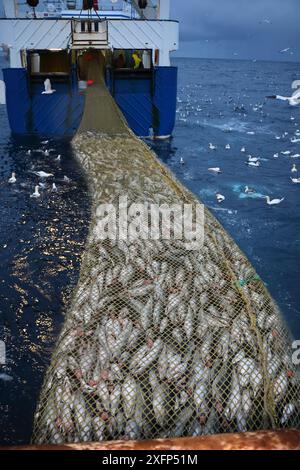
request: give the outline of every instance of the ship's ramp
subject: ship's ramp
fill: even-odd
[[[110,234],[114,234],[114,216],[124,215],[124,206],[119,206],[120,196],[130,205],[135,203],[171,206],[185,204],[196,206],[199,202],[158,160],[154,153],[128,129],[125,120],[98,75],[99,67],[92,60],[89,78],[95,82],[87,91],[86,106],[81,126],[73,142],[75,155],[85,170],[93,203],[90,229],[81,263],[80,277],[45,378],[36,413],[33,440],[37,443],[52,443],[190,436],[228,432],[256,430],[265,428],[298,427],[300,423],[299,402],[299,367],[292,362],[291,339],[277,307],[259,276],[236,244],[208,210],[204,209],[204,220],[200,221],[204,229],[204,245],[188,251],[185,240],[147,237],[148,214],[144,219],[139,238],[104,238],[101,223],[106,213]],[[136,222],[139,210],[135,208],[128,214],[128,224]]]

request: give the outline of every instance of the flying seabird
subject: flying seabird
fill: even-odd
[[[41,93],[44,94],[52,94],[57,90],[52,89],[52,87],[51,82],[49,78],[47,78],[44,82],[44,88],[45,88],[43,92]]]

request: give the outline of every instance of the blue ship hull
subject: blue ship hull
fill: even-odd
[[[8,68],[3,70],[4,81],[6,86],[6,96],[8,117],[11,129],[14,134],[24,135],[33,134],[45,136],[73,136],[78,128],[83,113],[85,100],[83,92],[79,93],[76,70],[74,69],[67,82],[56,81],[51,79],[52,85],[56,92],[49,95],[41,94],[44,89],[43,81],[38,82],[30,81],[27,70],[22,68]],[[171,136],[175,123],[177,84],[177,67],[156,67],[149,75],[130,76],[114,74],[107,69],[106,76],[106,82],[109,89],[123,113],[129,125],[137,136],[148,136],[151,126],[156,136],[161,137]]]

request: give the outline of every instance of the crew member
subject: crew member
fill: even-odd
[[[143,64],[142,65],[142,60],[139,55],[137,51],[136,51],[132,54],[132,58],[134,63],[134,69],[136,70],[142,68]]]

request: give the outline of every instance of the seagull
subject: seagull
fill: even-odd
[[[31,155],[32,151],[30,148],[27,152],[27,155]]]
[[[209,149],[211,150],[215,150],[218,148],[216,146],[211,143],[209,143]]]
[[[281,151],[281,154],[287,156],[291,154],[291,151]]]
[[[260,161],[252,162],[254,161],[249,161],[244,163],[248,164],[247,165],[255,167],[259,167],[261,165]]]
[[[292,138],[291,141],[291,143],[299,143],[300,141],[300,139],[294,138]]]
[[[292,183],[296,184],[300,184],[300,178],[291,178]]]
[[[250,154],[248,157],[248,162],[258,162],[259,160],[260,159],[256,157],[252,157]]]
[[[271,200],[269,196],[265,196],[268,205],[276,205],[281,203],[285,198],[277,199],[273,199]]]
[[[183,158],[182,156],[180,159],[180,164],[184,165],[185,163],[184,159]]]
[[[254,193],[257,191],[253,188],[251,188],[247,186],[246,185],[244,191],[246,194],[250,193]]]
[[[242,153],[246,152],[246,151],[245,147],[242,147],[241,150]]]
[[[38,176],[38,177],[43,178],[53,177],[54,175],[51,173],[47,173],[43,171],[35,171],[31,172],[33,173]]]
[[[35,185],[35,192],[29,196],[32,198],[36,198],[40,197],[39,188],[38,184],[36,187]]]
[[[211,167],[213,168],[208,168],[208,172],[209,171],[216,173],[221,173],[221,169],[218,167]]]
[[[55,161],[57,162],[60,162],[61,160],[61,156],[60,153],[57,157],[56,159],[55,157]]]
[[[40,142],[44,145],[47,145],[49,142],[49,140],[47,140]]]
[[[290,158],[299,158],[300,156],[300,154],[295,154],[290,156],[292,157]]]
[[[217,202],[220,203],[224,201],[225,200],[225,196],[224,196],[221,194],[217,193],[216,196]]]
[[[16,177],[15,172],[12,172],[12,174],[8,181],[8,183],[12,184],[16,183],[17,179],[16,181]]]
[[[57,191],[57,188],[55,183],[53,183],[52,186],[52,191],[55,192]]]
[[[231,149],[230,143],[229,145],[228,143],[225,147],[225,149],[229,150],[230,149]]]
[[[275,153],[273,156],[274,158],[278,158],[279,157],[279,153]]]
[[[296,164],[293,164],[291,171],[292,172],[297,172],[297,169]]]
[[[290,47],[283,49],[278,52],[283,53],[284,53],[289,51],[290,49]]]
[[[271,99],[275,99],[284,101],[288,101],[289,105],[292,106],[296,106],[300,104],[300,89],[295,90],[292,95],[293,96],[287,97],[279,95],[275,95],[267,96],[267,98]]]
[[[47,78],[44,82],[44,88],[45,88],[43,92],[41,93],[44,94],[52,94],[57,90],[52,89],[52,87],[51,82],[49,78]]]

